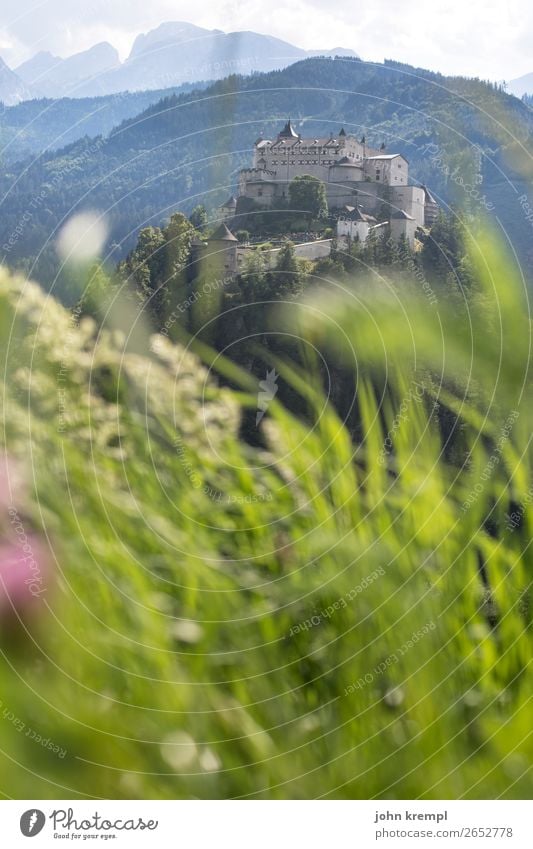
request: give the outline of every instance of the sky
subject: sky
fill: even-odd
[[[528,0],[374,0],[366,3],[342,2],[334,3],[329,0],[294,0],[276,5],[264,0],[208,0],[196,5],[187,0],[0,0],[2,12],[0,27],[0,55],[12,68],[40,50],[46,50],[63,57],[88,48],[99,41],[108,41],[118,49],[122,59],[126,58],[136,35],[154,28],[165,21],[187,21],[206,28],[228,31],[251,30],[272,35],[307,49],[345,47],[355,50],[364,60],[377,61],[389,58],[448,74],[460,74],[496,80],[508,80],[533,71],[533,4]]]

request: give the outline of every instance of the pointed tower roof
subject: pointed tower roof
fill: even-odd
[[[235,208],[237,204],[236,198],[232,195],[221,205],[221,208]]]
[[[397,220],[401,219],[406,220],[415,220],[413,217],[408,214],[405,210],[401,209],[399,209],[391,215],[391,220],[393,219]]]
[[[346,133],[343,127],[342,127],[339,133],[339,137],[345,137],[346,135]]]
[[[278,132],[278,138],[298,138],[298,134],[294,130],[292,127],[290,117],[287,122],[282,131]]]
[[[225,223],[221,223],[209,239],[208,241],[232,241],[236,242],[238,241],[231,231],[229,229]]]
[[[422,189],[425,193],[425,198],[426,202],[433,203],[437,204],[437,202],[434,197],[431,193],[427,186],[423,185],[421,187]]]
[[[353,210],[350,216],[354,219],[352,220],[361,221],[365,221],[365,215],[364,217],[359,206],[356,206]]]
[[[375,222],[376,220],[374,217],[364,212],[359,205],[355,206],[347,205],[344,208],[346,216],[350,218],[351,220],[356,221],[371,223]]]

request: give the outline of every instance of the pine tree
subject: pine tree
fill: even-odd
[[[280,251],[275,271],[269,275],[269,288],[270,296],[275,299],[282,299],[296,295],[302,290],[302,282],[293,242],[287,241]]]
[[[205,206],[200,204],[195,206],[191,213],[189,217],[189,221],[196,230],[200,231],[204,229],[207,225],[208,221],[208,215]]]

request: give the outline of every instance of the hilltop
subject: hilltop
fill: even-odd
[[[160,223],[176,210],[189,211],[200,201],[214,209],[233,189],[238,169],[250,164],[253,144],[258,136],[275,131],[288,115],[306,136],[337,130],[340,124],[354,134],[365,134],[371,145],[384,143],[407,158],[413,181],[429,186],[439,203],[473,213],[504,212],[503,224],[512,232],[519,252],[527,249],[530,230],[517,201],[517,176],[509,182],[501,165],[517,143],[525,145],[533,129],[533,116],[525,104],[494,86],[475,79],[451,78],[398,63],[373,64],[351,59],[309,58],[280,71],[246,77],[232,76],[198,91],[169,95],[118,126],[108,135],[79,141],[57,152],[46,152],[35,161],[12,165],[1,181],[3,197],[0,243],[5,245],[37,194],[44,191],[43,203],[32,211],[31,227],[26,226],[5,257],[11,263],[39,255],[41,277],[49,279],[54,266],[53,239],[63,216],[87,207],[99,209],[108,216],[113,260],[119,260],[133,246],[138,229],[150,223]]]

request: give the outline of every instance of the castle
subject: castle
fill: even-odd
[[[220,225],[207,241],[198,240],[193,243],[195,262],[202,262],[204,268],[216,267],[225,275],[234,275],[243,270],[255,246],[239,243],[227,225],[233,222],[245,222],[247,215],[261,209],[276,209],[277,202],[289,200],[289,186],[294,177],[308,175],[320,179],[325,185],[329,210],[336,222],[336,239],[339,246],[345,246],[356,239],[363,244],[371,232],[399,241],[403,238],[414,248],[417,228],[431,227],[438,213],[438,205],[425,187],[408,184],[409,163],[400,153],[386,153],[384,144],[379,150],[367,146],[364,135],[360,140],[341,129],[337,137],[304,138],[293,130],[290,118],[274,140],[259,138],[254,144],[253,167],[240,170],[238,197],[231,196],[218,210]],[[318,259],[330,255],[333,240],[329,237],[295,244],[295,256],[307,259]],[[268,266],[274,267],[281,247],[273,246],[261,253]]]
[[[385,153],[385,144],[378,150],[367,145],[364,136],[359,140],[341,128],[336,138],[331,132],[328,137],[304,138],[294,131],[290,118],[274,140],[258,138],[254,145],[253,166],[239,171],[239,196],[236,201],[236,214],[245,213],[256,207],[272,207],[280,200],[288,200],[290,181],[297,176],[309,175],[324,181],[329,209],[333,211],[346,211],[345,207],[351,207],[367,215],[389,220],[402,213],[402,221],[414,220],[406,236],[412,241],[416,227],[423,227],[435,213],[433,198],[424,187],[408,185],[409,165],[403,155],[396,153]]]

